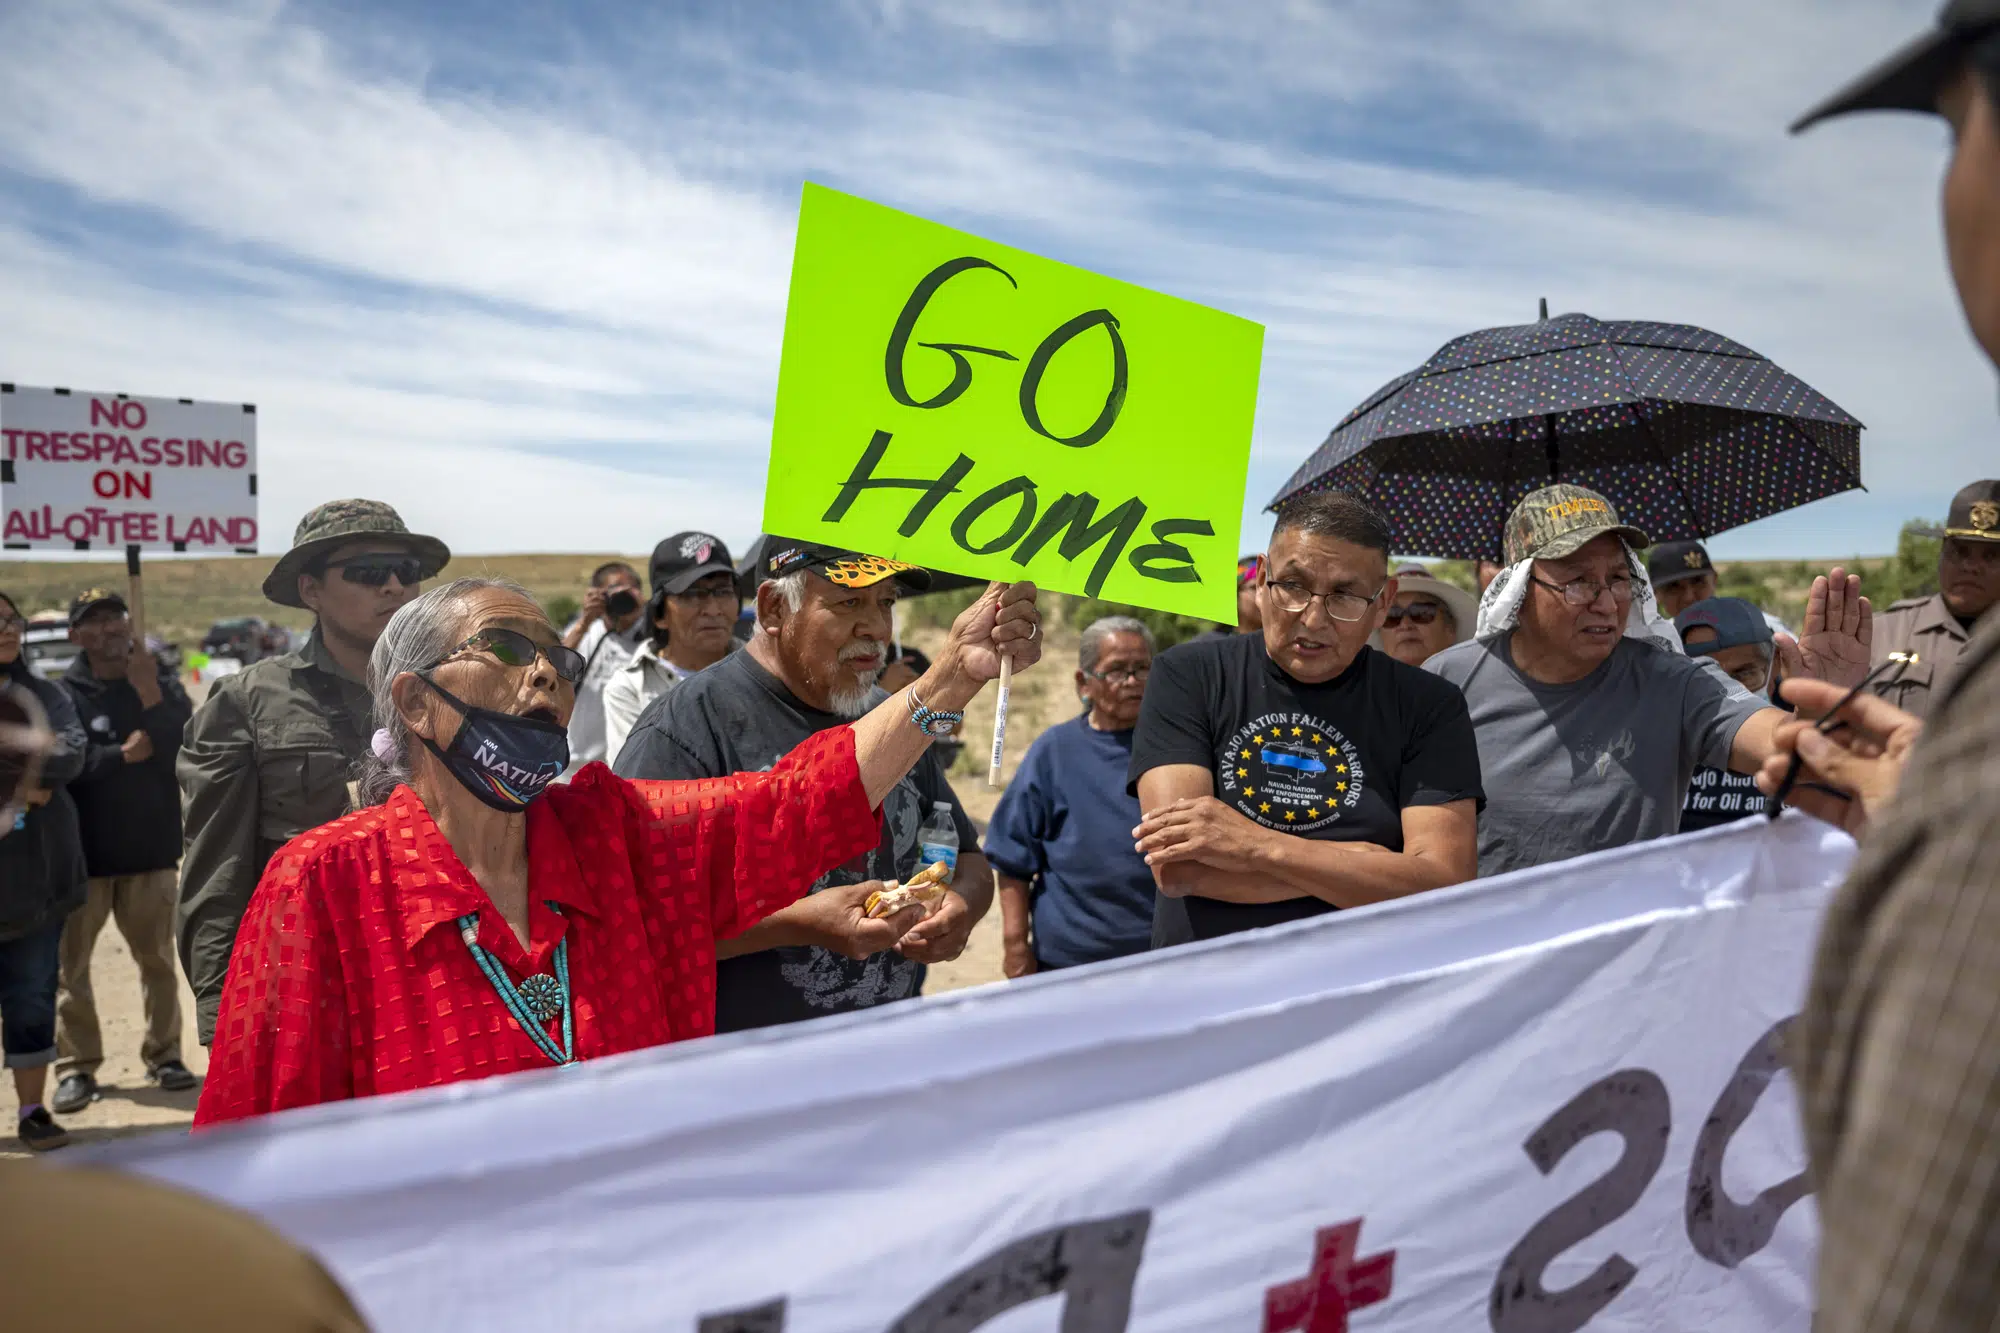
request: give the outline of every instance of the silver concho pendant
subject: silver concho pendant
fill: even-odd
[[[560,1014],[565,1006],[561,986],[556,978],[543,972],[527,978],[519,985],[518,992],[525,1006],[539,1021],[548,1022]]]

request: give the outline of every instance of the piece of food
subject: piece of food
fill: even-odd
[[[866,901],[864,909],[867,919],[879,919],[889,917],[911,906],[933,907],[949,889],[951,870],[945,861],[937,861],[928,864],[905,883],[890,881],[886,887],[871,894]]]

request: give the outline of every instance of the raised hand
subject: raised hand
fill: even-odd
[[[1777,648],[1789,677],[1808,677],[1847,689],[1859,684],[1868,672],[1872,637],[1872,605],[1860,592],[1861,579],[1836,566],[1825,576],[1816,578],[1810,590],[1802,633],[1795,641],[1790,635],[1777,636]]]
[[[948,635],[945,656],[956,658],[960,670],[975,684],[998,678],[1002,654],[1011,657],[1016,673],[1038,662],[1042,646],[1039,612],[1035,601],[1037,589],[1031,581],[1011,583],[992,583],[981,597],[955,620]]]
[[[137,695],[142,709],[150,709],[160,704],[164,698],[159,679],[159,665],[142,641],[134,641],[127,656],[125,677]]]

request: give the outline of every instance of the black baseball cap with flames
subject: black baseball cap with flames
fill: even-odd
[[[918,566],[817,543],[794,542],[772,537],[761,575],[765,579],[778,579],[801,570],[809,570],[838,585],[855,589],[867,588],[892,578],[909,591],[926,592],[931,586],[930,572]]]

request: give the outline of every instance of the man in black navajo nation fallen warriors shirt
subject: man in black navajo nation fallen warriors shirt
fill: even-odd
[[[1476,744],[1464,699],[1456,687],[1367,646],[1398,590],[1388,571],[1387,521],[1361,500],[1331,491],[1294,500],[1282,507],[1257,589],[1262,630],[1228,638],[1204,637],[1169,650],[1156,661],[1134,740],[1130,780],[1145,816],[1135,835],[1164,895],[1155,929],[1155,947],[1283,922],[1453,884],[1476,875],[1476,813],[1483,798]]]

